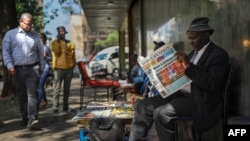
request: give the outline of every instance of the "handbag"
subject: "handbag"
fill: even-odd
[[[89,134],[88,136],[90,137],[91,141],[124,141],[125,127],[124,123],[119,119],[107,118],[93,118],[89,123]]]

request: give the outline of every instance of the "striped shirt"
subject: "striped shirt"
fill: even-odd
[[[17,65],[30,65],[39,62],[40,66],[41,71],[42,70],[44,66],[43,57],[43,47],[39,37],[39,34],[34,31],[26,32],[24,31],[19,27],[9,31],[6,33],[2,42],[2,47],[4,64],[8,69],[13,68]]]

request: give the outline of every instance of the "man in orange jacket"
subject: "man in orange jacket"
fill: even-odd
[[[57,39],[52,42],[52,53],[53,55],[52,66],[54,70],[55,84],[55,90],[53,98],[53,113],[58,113],[59,111],[59,98],[61,87],[62,80],[64,82],[63,97],[63,110],[64,112],[68,112],[70,111],[68,103],[68,99],[70,94],[70,90],[71,82],[73,75],[73,70],[76,63],[75,51],[75,47],[74,43],[69,40],[65,39],[65,34],[68,33],[65,28],[64,26],[60,26],[56,28],[58,33],[57,38]]]

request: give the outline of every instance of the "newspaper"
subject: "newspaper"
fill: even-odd
[[[77,115],[72,118],[72,121],[85,120],[91,119],[94,118],[111,118],[128,119],[132,119],[134,116],[134,109],[130,102],[122,102],[114,101],[112,102],[92,102],[88,104],[84,110],[85,111],[78,111]]]
[[[191,83],[193,81],[185,75],[185,69],[184,65],[176,60],[175,52],[176,54],[176,52],[172,45],[173,44],[167,44],[162,47],[158,49],[150,55],[144,58],[140,56],[139,58],[138,56],[138,61],[140,65],[143,69],[146,74],[149,78],[150,81],[161,95],[164,99],[165,98],[171,95],[182,88],[186,85]]]

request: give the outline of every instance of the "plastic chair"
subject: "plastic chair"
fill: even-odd
[[[86,136],[89,132],[88,129],[84,128],[80,128],[79,134],[80,140],[81,141],[90,141],[90,138]]]
[[[202,139],[201,134],[196,133],[192,130],[190,130],[189,126],[193,126],[192,125],[193,118],[190,116],[184,116],[182,117],[178,117],[178,118],[175,125],[175,141],[179,141],[183,140],[190,141],[201,141]],[[231,79],[233,68],[231,64],[229,64],[228,67],[228,73],[227,78],[225,82],[223,98],[224,105],[223,122],[225,125],[227,122],[227,98],[230,91],[229,90],[231,83]],[[184,134],[184,139],[181,138],[180,140],[179,135],[179,130],[181,130],[179,126],[181,126]]]
[[[109,95],[110,97],[109,90],[110,88],[114,89],[115,88],[120,87],[120,83],[117,81],[110,79],[104,79],[106,78],[99,79],[95,77],[92,77],[91,79],[90,75],[89,77],[86,69],[86,65],[85,62],[81,61],[77,63],[79,64],[78,65],[81,77],[81,81],[80,96],[80,111],[83,107],[83,100],[85,89],[89,88],[93,88],[95,89],[94,96],[94,102],[96,99],[96,89],[99,88],[105,88],[107,91],[107,99],[109,102]]]

